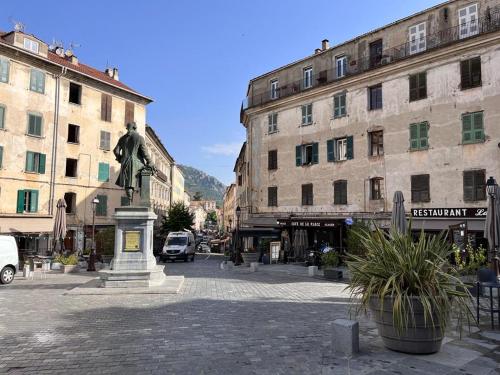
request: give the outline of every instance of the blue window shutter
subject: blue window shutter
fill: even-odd
[[[353,159],[354,155],[353,144],[353,138],[354,137],[350,136],[348,138],[347,136],[346,149],[346,155],[348,160],[349,160]]]
[[[38,208],[38,190],[32,190],[30,191],[31,197],[29,211],[30,212],[37,212]]]
[[[301,166],[302,164],[302,147],[303,146],[299,145],[297,146],[296,147],[296,166]]]
[[[312,146],[312,164],[317,164],[319,161],[319,150],[318,143],[313,143]]]
[[[109,164],[105,163],[99,163],[98,177],[98,181],[104,182],[108,182],[109,180]]]
[[[23,213],[24,211],[24,190],[18,190],[17,195],[17,208],[16,212],[19,213]]]
[[[38,173],[43,174],[45,173],[46,155],[44,154],[39,154],[39,166]]]
[[[332,139],[328,140],[327,141],[327,161],[329,162],[333,162],[334,160],[334,140]]]

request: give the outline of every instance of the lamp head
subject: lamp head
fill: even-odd
[[[95,197],[92,201],[92,205],[97,206],[95,205],[99,204],[99,201],[97,197]]]
[[[486,183],[486,185],[487,193],[491,196],[495,195],[496,191],[496,187],[498,186],[495,179],[494,180],[493,176],[490,176]]]
[[[236,210],[236,214],[237,218],[239,218],[241,214],[241,210],[240,206],[237,206]]]

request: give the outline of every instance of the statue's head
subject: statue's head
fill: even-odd
[[[130,122],[126,124],[126,128],[128,132],[135,131],[137,130],[137,126],[135,122]]]

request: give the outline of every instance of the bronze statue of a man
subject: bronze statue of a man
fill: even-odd
[[[124,188],[131,205],[134,191],[140,188],[140,171],[145,168],[150,168],[153,172],[156,170],[152,163],[147,151],[144,139],[137,131],[137,126],[135,122],[131,122],[126,125],[127,133],[121,137],[113,151],[117,161],[121,164],[120,172],[115,184]]]

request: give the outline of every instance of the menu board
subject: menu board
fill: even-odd
[[[272,241],[274,242],[270,242],[270,260],[271,262],[274,261],[278,262],[280,253],[281,242],[279,241]]]
[[[141,231],[126,231],[124,232],[123,251],[126,252],[135,252],[140,251],[140,247]]]

